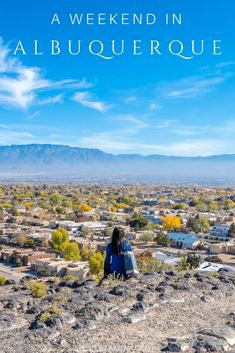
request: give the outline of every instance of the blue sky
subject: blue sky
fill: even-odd
[[[235,131],[235,76],[235,32],[233,28],[235,4],[232,0],[101,0],[53,0],[49,1],[13,0],[1,0],[0,13],[0,144],[52,143],[101,149],[115,154],[128,153],[178,155],[206,155],[228,153],[235,153],[234,135]],[[73,57],[65,52],[58,56],[51,56],[49,49],[52,38],[64,43],[69,39],[74,40],[82,39],[82,44],[98,38],[108,48],[111,39],[118,41],[123,39],[128,43],[135,39],[141,40],[145,44],[151,39],[158,40],[163,48],[169,41],[178,39],[184,42],[187,51],[191,40],[205,40],[205,54],[188,61],[168,54],[151,56],[146,49],[141,56],[134,56],[129,53],[111,60],[105,60],[91,55],[84,49],[80,56]],[[146,13],[151,12],[157,15],[158,23],[153,26],[89,25],[72,26],[69,21],[69,13]],[[182,14],[183,22],[181,26],[164,25],[164,17],[166,13]],[[211,44],[214,39],[222,40],[222,56],[211,56]],[[14,57],[13,51],[19,39],[24,43],[28,55],[24,56],[19,53]],[[38,40],[45,54],[41,56],[33,55],[33,40]],[[61,26],[50,24],[54,13],[60,16]]]

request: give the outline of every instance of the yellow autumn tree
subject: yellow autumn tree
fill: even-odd
[[[169,231],[177,230],[177,229],[181,228],[182,224],[181,219],[179,217],[168,215],[167,215],[162,218],[162,224],[165,229]]]
[[[92,211],[92,208],[87,204],[81,204],[80,208],[81,212],[88,212]]]

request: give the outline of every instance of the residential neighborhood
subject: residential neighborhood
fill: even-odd
[[[189,254],[200,257],[196,268],[200,269],[204,262],[218,263],[222,266],[235,268],[235,189],[227,188],[167,185],[82,185],[65,184],[55,185],[6,185],[2,184],[0,188],[0,275],[6,275],[10,268],[11,278],[20,278],[25,275],[40,276],[54,275],[65,276],[75,276],[82,279],[89,275],[89,256],[98,253],[105,255],[106,246],[109,241],[114,227],[122,227],[138,259],[148,262],[150,257],[156,259],[155,267],[166,264],[172,267],[178,266]],[[56,236],[60,235],[62,229],[65,233],[64,237],[68,237],[65,247],[56,245]]]

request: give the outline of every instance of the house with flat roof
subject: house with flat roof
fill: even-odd
[[[42,259],[36,260],[33,269],[37,272],[45,273],[49,275],[68,276],[75,276],[82,280],[87,276],[89,269],[88,262],[86,261],[73,262],[71,261],[68,262],[61,258],[48,258],[46,259]]]

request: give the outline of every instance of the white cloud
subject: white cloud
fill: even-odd
[[[68,79],[70,80],[52,81],[44,78],[44,72],[40,68],[24,66],[18,59],[10,57],[8,47],[4,44],[2,39],[0,37],[0,105],[24,110],[32,106],[49,104],[62,102],[63,94],[46,96],[45,98],[45,92],[50,91],[61,90],[65,91],[69,89],[86,89],[94,86],[89,82],[85,79],[80,80]],[[41,93],[44,93],[42,98]]]
[[[24,131],[20,132],[21,131],[15,131],[11,130],[6,131],[0,130],[0,137],[1,145],[21,144],[32,143],[34,143],[36,138],[35,137],[34,135],[28,132]]]
[[[163,107],[161,105],[155,102],[151,102],[149,106],[149,110],[154,111],[159,110]]]
[[[90,108],[96,110],[100,112],[105,112],[112,106],[110,106],[103,102],[96,99],[96,97],[91,93],[86,91],[84,92],[78,92],[74,94],[73,99],[75,101],[81,104],[82,106]]]
[[[26,120],[30,120],[39,115],[40,113],[41,112],[37,111],[35,112],[27,117],[26,116]]]
[[[130,103],[135,101],[138,99],[134,96],[130,96],[132,97],[129,97],[123,100],[125,101],[123,101],[125,104]]]
[[[203,95],[210,92],[215,89],[215,87],[224,82],[233,74],[229,74],[222,75],[216,75],[212,77],[200,77],[198,76],[186,78],[175,82],[171,84],[165,89],[163,94],[166,98],[177,99],[184,99],[191,98]]]

